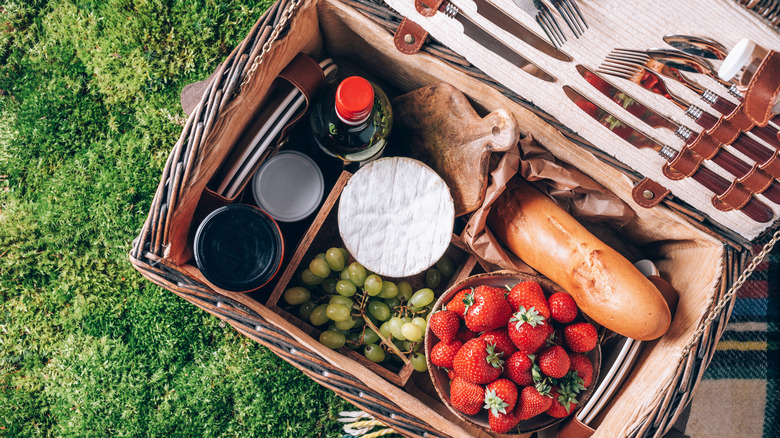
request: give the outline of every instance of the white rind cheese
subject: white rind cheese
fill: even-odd
[[[432,266],[444,253],[451,241],[454,219],[454,204],[447,185],[439,175],[420,161],[402,157],[389,157],[376,160],[366,165],[353,175],[342,192],[338,212],[339,231],[345,246],[352,256],[367,269],[383,276],[396,277],[405,277],[417,274]]]

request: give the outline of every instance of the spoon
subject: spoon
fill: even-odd
[[[714,40],[708,38],[686,35],[666,35],[663,38],[666,43],[677,49],[695,56],[715,60],[724,60],[728,54],[728,50],[720,43]]]
[[[741,92],[737,89],[736,85],[720,78],[713,65],[705,59],[697,57],[687,53],[676,50],[660,49],[651,49],[646,51],[648,56],[661,63],[681,71],[703,74],[712,78],[728,89],[729,93],[740,99],[743,97]]]

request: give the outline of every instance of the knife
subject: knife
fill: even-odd
[[[571,57],[537,35],[487,0],[474,0],[477,7],[477,14],[524,42],[545,54],[559,60],[568,62],[573,61]]]
[[[668,146],[662,145],[632,127],[586,98],[568,85],[562,88],[568,98],[590,116],[603,126],[638,149],[649,148],[654,150],[668,161],[673,161],[679,152]],[[701,165],[690,177],[712,192],[719,195],[724,193],[730,188],[730,183],[714,172]],[[739,209],[753,220],[760,223],[766,223],[772,221],[773,211],[756,199],[751,197],[748,202]]]
[[[466,15],[461,12],[456,6],[446,0],[439,6],[439,11],[461,23],[464,29],[464,34],[488,50],[508,61],[520,69],[536,77],[548,82],[555,82],[557,79],[516,51],[499,40]]]
[[[653,128],[662,128],[670,130],[689,145],[696,141],[698,135],[685,126],[668,119],[647,107],[631,96],[615,87],[595,73],[581,65],[576,65],[576,69],[584,79],[609,98],[622,106],[629,112]],[[741,178],[751,172],[752,167],[724,149],[720,150],[710,159],[736,177]],[[780,204],[780,185],[773,183],[761,193],[774,203]],[[771,153],[766,148],[761,148],[769,154],[761,163],[771,158]],[[741,150],[736,141],[734,146]],[[743,146],[743,142],[739,142],[739,146]]]

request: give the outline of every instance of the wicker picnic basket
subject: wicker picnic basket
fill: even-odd
[[[212,286],[195,267],[187,242],[207,184],[275,85],[275,79],[299,52],[318,53],[323,47],[336,59],[376,66],[375,73],[402,91],[410,91],[445,79],[485,109],[509,108],[524,128],[557,157],[574,165],[618,195],[629,199],[632,185],[642,177],[569,130],[543,111],[487,76],[454,52],[429,39],[418,54],[410,56],[397,52],[392,39],[403,17],[374,0],[280,0],[273,4],[212,76],[167,161],[147,219],[130,252],[130,260],[143,276],[232,325],[241,333],[263,345],[319,383],[408,437],[492,436],[458,420],[438,399],[425,372],[397,379],[350,357],[320,345],[308,330],[295,323],[275,305],[274,286],[247,294],[224,291]],[[733,307],[735,292],[780,237],[776,222],[762,236],[769,242],[757,256],[752,253],[752,243],[706,219],[700,212],[672,196],[655,208],[637,210],[637,219],[623,231],[644,246],[681,297],[670,332],[647,346],[628,380],[606,409],[595,432],[599,436],[661,436],[670,431],[683,414],[712,356]],[[290,251],[289,267],[278,283],[287,282],[297,263],[305,257],[314,236],[332,226],[330,210],[347,176],[342,176],[296,252]],[[460,279],[480,268],[455,235],[452,251],[457,254]],[[661,230],[653,224],[664,223]]]

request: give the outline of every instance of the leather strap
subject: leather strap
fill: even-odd
[[[663,168],[663,172],[666,177],[673,180],[678,180],[693,175],[699,167],[703,159],[704,158],[694,153],[688,148],[688,147],[684,147],[673,160],[665,164]]]
[[[404,17],[394,35],[394,44],[397,50],[404,54],[410,55],[419,52],[428,36],[428,32],[415,22]]]
[[[710,159],[716,155],[722,146],[722,143],[714,139],[710,133],[705,131],[696,137],[696,138],[688,147],[697,154],[706,159]]]
[[[645,178],[636,184],[632,190],[632,195],[635,202],[643,208],[651,208],[657,206],[670,192],[670,191],[653,180]]]
[[[722,116],[714,126],[707,131],[708,134],[717,141],[723,144],[731,144],[740,134],[743,129],[732,121],[734,119],[741,121],[738,115],[741,113],[743,104],[739,104],[730,114]]]
[[[571,416],[562,423],[558,430],[557,435],[558,438],[590,438],[595,432],[595,430],[576,419],[576,414]]]
[[[745,175],[737,180],[741,184],[754,193],[761,193],[767,189],[774,181],[774,178],[766,172],[760,169],[758,165],[754,165],[752,169]]]
[[[299,53],[280,73],[278,77],[287,81],[300,91],[303,95],[305,99],[305,104],[302,111],[298,111],[288,122],[282,130],[280,138],[285,139],[289,133],[289,130],[304,116],[313,96],[320,87],[324,84],[325,80],[324,72],[320,67],[318,62],[303,53]]]
[[[425,3],[421,0],[415,0],[415,8],[417,12],[426,17],[431,17],[436,14],[440,6],[445,0],[423,0],[427,3]]]
[[[734,181],[728,189],[722,194],[714,196],[712,199],[713,206],[722,211],[730,211],[734,209],[740,209],[750,201],[752,193],[744,187],[738,182]]]
[[[774,116],[771,110],[775,100],[780,92],[780,53],[772,49],[764,59],[753,77],[745,94],[744,103],[746,116],[754,123],[759,126],[766,126],[769,120]]]
[[[765,162],[759,165],[760,168],[775,178],[780,178],[780,150],[775,150],[774,154]]]

